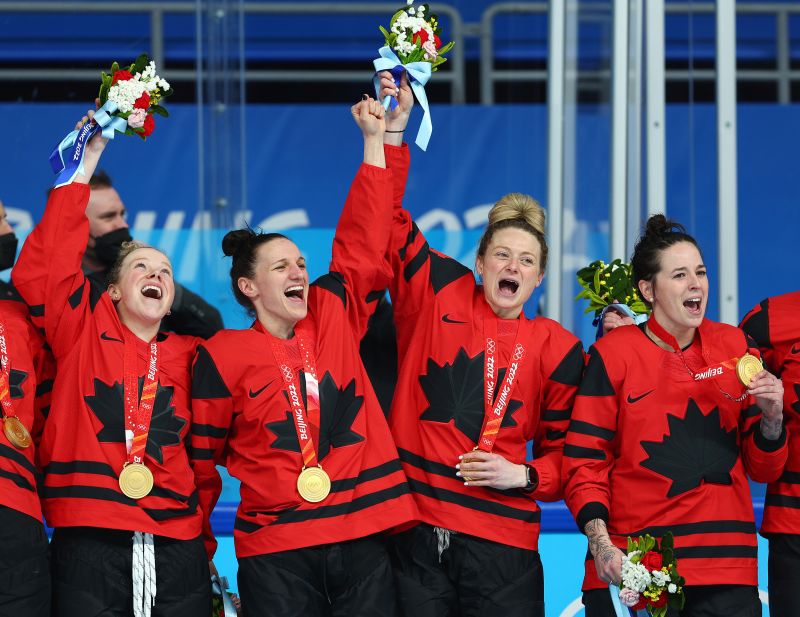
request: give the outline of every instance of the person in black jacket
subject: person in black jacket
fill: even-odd
[[[132,240],[126,218],[126,208],[119,194],[113,186],[111,178],[102,170],[98,170],[90,180],[90,198],[86,210],[90,228],[90,235],[85,256],[83,260],[83,269],[93,286],[98,286],[104,291],[108,285],[107,276],[111,266],[116,260],[123,242]],[[175,287],[175,296],[170,314],[163,319],[162,330],[183,334],[208,338],[224,327],[222,318],[218,310],[198,295],[176,282]]]

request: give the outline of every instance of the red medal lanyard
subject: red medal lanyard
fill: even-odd
[[[125,329],[123,333],[124,343],[123,369],[124,375],[124,391],[126,414],[126,429],[133,431],[133,439],[128,456],[128,462],[142,464],[145,452],[157,387],[158,373],[158,350],[155,338],[150,344],[150,355],[140,401],[137,406],[138,392],[137,345],[134,335]]]
[[[484,322],[485,352],[484,365],[484,421],[476,448],[486,452],[492,452],[504,415],[510,401],[510,396],[516,381],[516,377],[524,359],[525,353],[524,346],[521,341],[524,337],[523,332],[528,333],[525,320],[520,318],[509,367],[495,401],[494,395],[498,371],[496,355],[497,343],[497,318],[493,315],[485,315]]]
[[[737,357],[713,365],[709,365],[695,373],[688,365],[681,349],[675,337],[664,329],[656,320],[653,314],[645,324],[650,331],[674,350],[689,373],[695,381],[701,381],[709,379],[715,380],[725,374],[736,370]],[[740,397],[734,397],[728,393],[715,381],[715,384],[721,393],[727,398],[735,402],[740,402],[745,399],[748,395],[746,390]],[[703,344],[702,336],[698,328],[697,334],[700,338],[701,354],[704,360],[708,362],[706,350]]]
[[[309,422],[315,422],[319,427],[320,410],[316,364],[311,345],[307,337],[301,331],[296,331],[297,340],[303,363],[306,385],[307,410],[304,407],[300,382],[299,373],[295,373],[290,364],[284,343],[270,334],[270,341],[273,355],[283,377],[301,450],[304,468],[318,466],[317,452],[314,443]],[[266,334],[263,327],[258,321],[255,327]]]
[[[5,326],[0,320],[0,401],[2,404],[3,417],[16,417],[14,412],[13,405],[10,394],[10,361],[8,355],[8,351]]]

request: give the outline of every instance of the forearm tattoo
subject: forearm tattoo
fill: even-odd
[[[607,530],[605,522],[601,519],[593,519],[586,524],[584,530],[589,542],[589,548],[591,553],[595,559],[599,559],[602,563],[607,564],[612,560],[617,550],[611,542]]]
[[[767,440],[775,440],[779,438],[782,432],[782,417],[779,419],[767,419],[762,417],[760,424],[761,433]]]

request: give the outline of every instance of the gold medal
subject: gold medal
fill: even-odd
[[[327,473],[319,466],[315,467],[307,467],[303,469],[297,480],[297,489],[302,498],[309,502],[314,503],[322,501],[329,495],[331,488],[331,480]]]
[[[745,387],[749,387],[752,378],[762,370],[763,368],[761,361],[756,357],[748,353],[738,360],[736,368],[738,377]]]
[[[121,472],[119,478],[119,484],[120,488],[125,495],[132,499],[139,499],[149,494],[153,487],[154,482],[152,473],[144,464],[138,463],[126,463]]]
[[[21,421],[16,416],[6,416],[4,419],[4,425],[3,430],[10,443],[19,449],[23,449],[27,448],[31,445],[32,441],[30,434]]]

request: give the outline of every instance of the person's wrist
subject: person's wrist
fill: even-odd
[[[776,440],[781,436],[783,427],[783,414],[778,415],[780,416],[767,418],[762,417],[760,428],[762,435],[769,440]]]
[[[535,468],[531,465],[526,463],[522,465],[524,476],[524,484],[518,488],[522,493],[530,493],[536,490],[538,486],[538,474]]]

